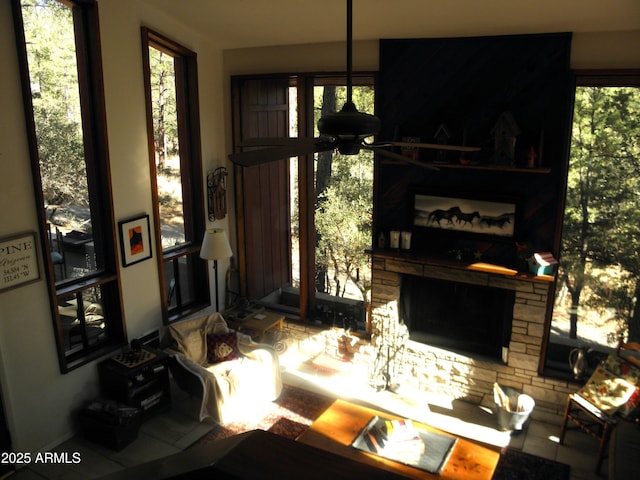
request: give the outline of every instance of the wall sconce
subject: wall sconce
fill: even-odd
[[[226,181],[227,171],[226,167],[219,167],[214,170],[209,172],[207,176],[207,191],[208,213],[208,220],[213,221],[226,218],[227,210],[226,187]]]

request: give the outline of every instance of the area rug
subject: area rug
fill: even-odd
[[[570,466],[566,464],[522,452],[518,450],[506,448],[501,454],[496,470],[492,478],[494,480],[569,480],[570,476]]]
[[[217,425],[193,445],[204,445],[248,431],[258,429],[270,431],[286,438],[295,439],[309,427],[313,421],[317,418],[333,403],[335,399],[299,388],[285,385],[282,393],[278,399],[270,404],[261,418],[240,422],[235,422],[224,425]],[[570,469],[569,465],[522,452],[518,450],[506,448],[502,453],[492,480],[570,480]]]
[[[195,445],[203,445],[251,430],[258,429],[270,431],[286,438],[295,439],[307,429],[310,424],[336,400],[319,394],[295,387],[284,385],[283,390],[279,398],[273,402],[265,409],[264,414],[261,418],[255,418],[241,422],[235,422],[216,426],[195,443]]]

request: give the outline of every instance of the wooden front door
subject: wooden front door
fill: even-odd
[[[252,300],[261,298],[291,281],[289,193],[289,159],[249,167],[235,167],[238,239],[238,265],[240,276],[241,294]],[[262,137],[289,137],[289,103],[288,98],[289,78],[280,78],[265,80],[233,78],[232,85],[234,108],[234,144],[238,145],[243,139]]]

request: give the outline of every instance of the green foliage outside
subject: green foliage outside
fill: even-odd
[[[149,56],[151,79],[150,77],[152,105],[152,112],[154,132],[154,141],[156,156],[156,165],[159,173],[165,169],[167,157],[179,154],[177,119],[174,58],[155,48],[149,48]]]
[[[42,187],[49,220],[65,233],[74,230],[91,231],[87,180],[77,64],[72,13],[70,8],[55,0],[22,0],[22,10],[39,157]],[[152,104],[160,205],[163,223],[163,242],[172,245],[184,240],[184,229],[182,219],[182,199],[176,105],[175,70],[173,57],[154,48],[150,48]]]
[[[152,120],[153,118],[154,151],[156,170],[156,180],[161,231],[161,239],[163,248],[168,248],[184,243],[185,239],[182,185],[179,143],[176,78],[176,69],[174,57],[150,45],[148,50],[149,56]]]
[[[618,335],[628,333],[628,340],[640,341],[640,310],[637,305],[640,287],[640,89],[629,87],[578,87],[576,91],[571,152],[562,240],[562,247],[554,321],[563,314],[569,316],[569,338],[578,338],[579,331],[589,325],[606,330],[608,344],[614,345]]]
[[[37,137],[42,185],[46,205],[53,211],[60,205],[88,207],[88,199],[78,82],[73,24],[71,10],[54,0],[24,0],[22,4],[32,98]]]
[[[324,285],[324,293],[367,301],[370,288],[370,258],[364,251],[371,246],[372,233],[373,157],[372,152],[362,151],[357,155],[344,156],[334,152],[330,160],[330,171],[323,173],[327,178],[320,178],[321,167],[316,169],[316,203],[315,222],[317,242],[316,253],[316,274],[326,276],[321,282],[316,279],[316,285]],[[354,87],[353,98],[357,108],[362,112],[373,113],[374,101],[374,87]],[[346,87],[337,87],[335,91],[337,108],[341,109],[346,97]],[[316,89],[315,105],[321,105],[322,89]],[[316,123],[323,111],[316,109]],[[318,184],[323,186],[318,189]]]

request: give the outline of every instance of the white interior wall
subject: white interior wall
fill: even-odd
[[[340,42],[311,45],[298,45],[230,50],[224,51],[225,76],[261,73],[340,71],[345,69],[346,61],[345,44]],[[640,69],[640,29],[631,31],[601,32],[573,32],[571,54],[571,69],[583,69],[608,68],[613,69]],[[375,71],[379,69],[379,41],[367,40],[353,43],[353,58],[354,70]]]
[[[143,212],[151,214],[152,209],[147,146],[140,26],[145,25],[197,52],[200,90],[200,112],[204,171],[219,165],[225,160],[223,99],[222,53],[189,29],[147,6],[128,0],[112,0],[99,3],[103,67],[115,221]],[[47,290],[43,274],[38,282],[0,293],[0,382],[7,420],[15,451],[33,452],[56,445],[75,433],[73,414],[85,402],[98,394],[96,361],[64,375],[60,373],[55,345]],[[0,71],[0,162],[0,237],[38,228],[34,201],[10,2],[4,1],[0,3],[0,57],[3,67]],[[121,269],[121,281],[128,336],[133,338],[162,327],[156,259],[158,252],[153,252],[153,259]],[[229,229],[228,219],[216,222],[216,226]],[[226,270],[227,262],[220,261],[221,272]]]

